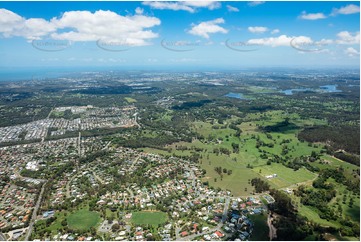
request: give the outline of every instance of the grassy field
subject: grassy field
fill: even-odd
[[[137,102],[137,100],[133,98],[129,97],[124,97],[125,100],[129,103],[133,103]]]
[[[167,220],[167,214],[163,212],[148,212],[142,211],[144,212],[134,212],[132,215],[132,223],[136,224],[137,225],[147,224],[152,225],[158,225],[166,222]]]
[[[281,164],[275,163],[270,164],[272,165],[265,165],[261,167],[253,168],[254,172],[257,172],[264,177],[269,175],[276,174],[277,174],[277,177],[275,178],[268,179],[269,183],[273,185],[276,188],[281,188],[290,186],[294,184],[306,182],[315,179],[317,175],[309,171],[304,168],[298,169],[300,170],[295,171],[292,169],[286,167]]]
[[[79,210],[74,213],[70,214],[67,218],[68,226],[73,229],[78,230],[86,230],[92,227],[95,227],[99,222],[100,221],[100,217],[98,213],[90,211],[83,209],[85,210]]]
[[[328,221],[319,217],[317,210],[318,209],[312,208],[314,207],[306,206],[301,204],[298,207],[299,214],[306,217],[310,220],[315,222],[323,226],[330,226],[339,227],[340,225],[340,224],[334,221]]]
[[[314,120],[306,120],[300,119],[298,115],[286,114],[280,111],[271,111],[263,113],[251,113],[247,115],[242,123],[238,126],[242,131],[240,137],[235,137],[236,131],[226,126],[230,123],[237,120],[237,118],[232,118],[227,120],[221,125],[214,121],[203,122],[201,121],[191,122],[191,129],[206,138],[202,141],[194,139],[192,143],[180,142],[167,146],[171,152],[155,149],[145,148],[144,151],[158,154],[189,156],[194,152],[194,148],[200,148],[204,150],[198,153],[202,156],[200,160],[200,167],[206,170],[206,174],[202,181],[208,181],[211,186],[229,190],[234,196],[243,196],[250,195],[254,188],[249,184],[249,180],[253,178],[259,177],[263,178],[267,175],[276,173],[279,177],[269,180],[271,185],[275,188],[281,188],[290,186],[297,183],[310,182],[317,176],[303,168],[295,171],[279,164],[266,165],[268,159],[260,157],[263,152],[281,156],[283,146],[287,146],[289,160],[297,157],[310,155],[312,151],[320,152],[322,145],[314,145],[310,146],[307,142],[302,142],[297,139],[297,135],[298,129],[292,129],[280,132],[270,132],[270,136],[259,130],[259,126],[273,125],[283,121],[286,116],[298,126],[314,124],[322,121]],[[232,143],[239,144],[239,152],[228,155],[214,153],[215,148],[225,148],[232,151]],[[223,178],[213,169],[219,167],[232,171],[232,175],[223,174]],[[267,144],[272,143],[275,146],[271,148],[266,146],[256,147],[257,139]],[[184,146],[188,148],[187,150],[176,150],[177,146]],[[253,169],[247,168],[248,165],[252,165]]]

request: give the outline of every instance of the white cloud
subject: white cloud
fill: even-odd
[[[351,57],[358,56],[360,55],[360,52],[355,49],[351,47],[349,47],[344,51],[345,53],[346,54]]]
[[[227,30],[217,24],[222,24],[225,22],[223,18],[217,18],[217,19],[209,21],[201,22],[201,23],[197,25],[193,25],[192,29],[187,32],[190,33],[190,34],[200,36],[208,39],[209,38],[209,34],[218,33],[228,33],[228,30]]]
[[[360,11],[360,7],[356,5],[352,4],[349,4],[349,5],[339,8],[340,9],[334,8],[332,13],[331,15],[333,16],[339,14],[343,14],[345,15],[359,13]]]
[[[144,11],[145,10],[139,7],[138,6],[135,10],[135,13],[139,15],[142,15]]]
[[[141,4],[149,6],[154,9],[169,10],[179,11],[180,10],[187,11],[191,13],[195,12],[197,8],[207,8],[210,10],[216,9],[220,7],[222,5],[218,2],[212,1],[193,1],[173,2],[169,2],[165,1],[157,2],[158,1],[153,2],[147,1],[148,2],[144,2]]]
[[[249,44],[256,45],[260,45],[276,47],[281,46],[290,46],[291,41],[294,41],[298,43],[309,44],[313,42],[311,38],[306,36],[300,36],[294,37],[283,35],[281,35],[277,37],[272,37],[256,39],[251,39],[246,42]]]
[[[239,9],[230,5],[227,5],[227,8],[229,12],[239,12]]]
[[[320,45],[324,46],[325,45],[333,44],[335,42],[333,40],[329,39],[322,39],[319,41],[315,42],[315,44],[320,46]]]
[[[50,22],[40,18],[34,18],[26,19],[20,16],[13,12],[6,9],[0,9],[0,34],[5,38],[16,36],[23,37],[29,40],[39,39],[44,36],[52,32],[56,31],[56,27]]]
[[[192,7],[201,8],[201,7],[208,8],[210,10],[212,10],[217,9],[221,7],[221,3],[214,1],[185,1],[184,4]]]
[[[247,5],[251,6],[251,7],[260,5],[265,3],[265,1],[252,1],[247,3],[249,4]]]
[[[353,34],[347,31],[342,31],[337,34],[338,40],[337,38],[336,43],[341,44],[359,44],[360,42],[360,32],[357,32]]]
[[[153,17],[149,17],[141,15],[127,16],[122,16],[110,11],[99,10],[93,13],[86,11],[74,11],[66,12],[59,18],[54,18],[50,21],[55,24],[60,29],[72,29],[68,31],[51,34],[51,37],[55,39],[77,41],[96,41],[100,39],[107,41],[121,41],[126,45],[135,45],[133,46],[149,45],[148,40],[158,37],[158,35],[150,30],[146,30],[146,28],[150,28],[160,24],[160,19]]]
[[[279,29],[275,29],[271,31],[271,34],[276,34],[280,32],[280,30]]]
[[[26,19],[6,9],[0,9],[0,34],[5,37],[20,36],[30,40],[39,39],[50,35],[53,39],[75,41],[96,41],[100,39],[107,41],[116,41],[121,42],[126,45],[140,46],[149,44],[149,40],[157,37],[159,35],[147,29],[161,24],[158,18],[141,15],[141,9],[136,10],[137,14],[133,16],[122,16],[110,11],[99,10],[93,13],[88,11],[74,11],[64,12],[62,16],[53,18],[49,21],[39,18],[34,18]]]
[[[268,28],[267,27],[255,26],[254,27],[250,26],[249,28],[248,26],[248,31],[252,33],[263,33],[268,31]]]
[[[308,20],[315,20],[328,18],[322,13],[310,13],[308,14],[304,11],[300,17],[301,19]]]

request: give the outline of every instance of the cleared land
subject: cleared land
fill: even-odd
[[[98,213],[92,211],[82,210],[78,210],[77,212],[70,214],[67,218],[68,226],[73,229],[78,230],[86,230],[97,225],[100,220],[100,217]]]
[[[167,214],[163,212],[148,212],[144,211],[142,212],[134,212],[132,215],[132,223],[136,224],[137,225],[142,225],[146,224],[151,225],[157,225],[165,223],[167,220]]]

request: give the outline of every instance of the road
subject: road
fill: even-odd
[[[134,196],[133,192],[130,188],[126,188],[126,189],[129,193],[131,198],[135,197]]]
[[[71,181],[76,177],[74,176],[78,175],[78,173],[75,173],[69,180],[66,185],[66,190],[65,188],[66,192],[66,197],[69,198],[70,198],[70,187]]]
[[[271,242],[274,238],[278,237],[277,236],[276,231],[276,229],[273,225],[272,223],[272,219],[270,215],[271,214],[268,214],[267,221],[267,222],[269,229],[269,237]]]
[[[133,162],[132,165],[129,169],[130,170],[132,170],[133,169],[135,165],[138,161],[140,159],[141,155],[138,155]]]
[[[18,229],[10,231],[7,233],[9,240],[14,240],[13,235],[14,237],[15,232],[16,233],[22,232],[20,233],[25,234],[28,229],[28,227],[26,227],[24,228]],[[0,241],[2,241],[1,237],[0,236]]]
[[[92,170],[92,173],[95,178],[102,184],[104,184],[104,181],[98,176],[94,170]]]
[[[179,227],[177,225],[175,229],[176,236],[176,240],[179,241],[190,241],[197,237],[216,232],[217,230],[220,231],[223,224],[226,220],[227,219],[228,209],[230,202],[230,197],[225,197],[225,203],[223,212],[222,217],[222,224],[220,223],[214,228],[212,229],[201,233],[189,235],[184,237],[180,237],[179,233],[181,232]]]
[[[4,234],[0,233],[0,241],[6,241],[6,236]]]
[[[186,170],[188,170],[190,174],[190,178],[192,179],[192,188],[194,188],[196,184],[196,177],[193,170],[188,166],[185,166]]]
[[[25,241],[29,241],[30,236],[32,232],[33,226],[35,222],[37,215],[38,210],[40,206],[42,198],[46,183],[45,182],[42,186],[39,196],[38,200],[35,207],[34,208],[32,215],[27,232],[26,231]]]
[[[81,157],[81,132],[79,132],[78,141],[78,156],[79,156],[77,161],[76,162],[77,171],[80,171],[79,166],[80,159]]]
[[[106,146],[102,148],[102,150],[106,150],[109,146],[111,143],[111,141],[109,141],[106,145]]]
[[[228,209],[230,201],[230,197],[227,197],[225,201],[225,204],[222,217],[222,223],[224,223],[226,221],[227,217]]]
[[[211,230],[206,231],[201,233],[189,235],[190,236],[180,237],[175,240],[180,241],[190,241],[199,236],[203,236],[204,235],[213,233],[217,231],[218,229],[218,232],[221,228],[221,225],[218,225],[218,226]]]

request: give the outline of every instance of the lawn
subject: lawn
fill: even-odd
[[[137,225],[147,224],[152,225],[157,225],[165,223],[167,220],[167,214],[163,212],[151,212],[144,211],[140,212],[134,212],[132,215],[132,223],[136,224]]]
[[[309,171],[304,168],[298,169],[300,170],[295,171],[292,169],[286,167],[281,164],[275,163],[270,164],[272,165],[265,165],[261,167],[254,168],[253,170],[258,173],[264,177],[268,175],[277,174],[277,177],[275,178],[268,179],[269,183],[273,185],[274,187],[279,188],[287,187],[297,183],[306,182],[316,178],[316,174],[313,173]]]
[[[317,209],[313,208],[314,207],[307,206],[300,204],[298,207],[299,214],[306,217],[310,220],[319,224],[323,226],[333,226],[338,227],[340,226],[339,223],[338,223],[334,221],[328,221],[319,217],[319,215]]]
[[[79,210],[74,213],[70,214],[67,218],[68,226],[73,229],[78,230],[87,230],[92,227],[95,227],[100,221],[100,215],[96,212],[90,211],[83,209],[84,210]]]
[[[133,103],[137,102],[137,100],[133,98],[129,97],[124,97],[125,100],[129,103]]]
[[[247,182],[253,178],[260,176],[251,169],[246,168],[248,162],[238,159],[235,162],[231,157],[224,155],[216,155],[212,153],[207,155],[202,159],[201,168],[206,169],[206,174],[202,181],[208,181],[210,185],[214,187],[229,190],[235,196],[243,196],[248,195],[253,191],[253,187]],[[224,174],[222,181],[219,176],[214,169],[214,167],[219,167],[219,166],[228,170],[232,170],[232,175]],[[214,178],[217,178],[216,182]]]

